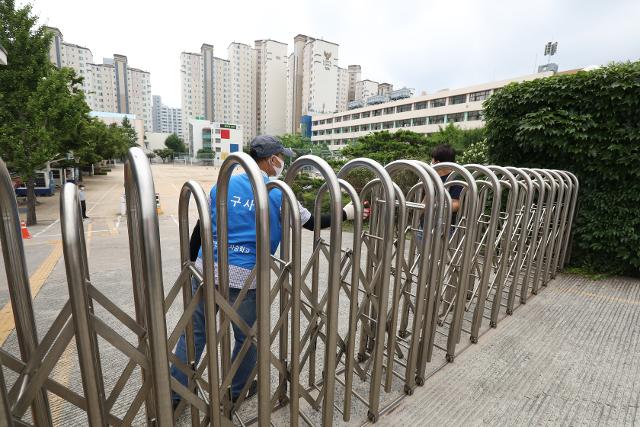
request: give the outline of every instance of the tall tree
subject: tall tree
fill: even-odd
[[[127,117],[124,117],[123,121],[122,121],[120,129],[128,145],[128,148],[139,146],[138,141],[138,136],[135,130],[132,126],[131,123]]]
[[[178,137],[174,132],[166,138],[165,142],[165,146],[169,149],[176,153],[183,153],[187,152],[187,148],[185,144],[182,139]]]
[[[81,131],[89,110],[79,86],[80,80],[71,69],[56,69],[49,60],[49,49],[51,41],[51,34],[36,24],[38,18],[32,12],[32,8],[29,4],[17,9],[13,0],[2,0],[0,4],[0,42],[5,48],[11,60],[8,65],[0,68],[0,152],[0,156],[6,160],[11,169],[18,173],[27,186],[27,225],[36,224],[35,176],[37,170],[43,168],[47,162],[63,155],[70,150],[79,149],[82,145]]]

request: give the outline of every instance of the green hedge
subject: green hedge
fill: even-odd
[[[556,76],[506,86],[491,97],[485,104],[486,125],[490,159],[497,164],[562,169],[575,173],[580,181],[580,188],[571,263],[595,272],[640,276],[640,62],[612,65],[594,70]]]

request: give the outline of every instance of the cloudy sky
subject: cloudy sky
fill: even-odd
[[[558,41],[558,51],[553,60],[563,69],[620,61],[640,59],[640,1],[636,0],[437,0],[253,0],[185,0],[168,2],[147,0],[109,0],[98,2],[83,0],[33,0],[34,11],[41,17],[41,23],[60,28],[66,41],[91,48],[96,63],[116,53],[127,55],[130,66],[150,71],[153,94],[161,95],[165,104],[180,107],[179,54],[183,51],[198,52],[202,43],[213,44],[215,56],[227,58],[227,46],[234,40],[252,45],[255,39],[269,38],[288,43],[291,51],[294,36],[300,33],[338,43],[340,65],[361,64],[364,78],[415,88],[417,92],[453,88],[532,73],[538,64],[546,63],[542,50],[546,41]]]

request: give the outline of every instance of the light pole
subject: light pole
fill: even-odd
[[[558,42],[548,42],[545,46],[544,52],[544,56],[548,56],[548,60],[547,64],[549,64],[552,56],[556,54]]]

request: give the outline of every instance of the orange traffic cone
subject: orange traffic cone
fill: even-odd
[[[21,228],[22,238],[25,239],[31,239],[32,237],[26,225],[25,221],[21,221]]]

